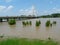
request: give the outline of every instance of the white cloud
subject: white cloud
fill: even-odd
[[[6,8],[5,12],[11,11],[14,7],[11,5],[7,7]]]
[[[5,6],[0,6],[0,12],[4,11],[6,8]]]
[[[0,15],[2,13],[3,14],[7,14],[11,12],[12,12],[12,11],[14,7],[11,5],[10,6],[6,7],[8,6],[0,6]]]
[[[60,13],[60,8],[58,8],[54,7],[54,8],[48,10],[42,11],[37,12],[39,11],[34,9],[34,14],[37,15],[48,15],[54,13]],[[33,9],[31,8],[27,9],[23,9],[19,10],[19,15],[28,15],[26,16],[31,15],[33,14]]]
[[[19,12],[20,15],[24,15],[28,16],[29,15],[34,15],[32,14],[36,15],[37,13],[36,9],[34,9],[36,8],[32,6],[31,8],[25,9],[20,9]]]
[[[54,13],[60,13],[60,8],[58,8],[54,7],[54,8],[48,10],[42,11],[40,11],[41,16],[42,15],[46,15]]]

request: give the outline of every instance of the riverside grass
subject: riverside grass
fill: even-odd
[[[56,42],[52,40],[45,40],[33,39],[21,38],[10,38],[12,39],[8,39],[0,41],[0,45],[57,45],[57,42]]]

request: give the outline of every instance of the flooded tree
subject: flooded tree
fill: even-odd
[[[9,19],[8,23],[11,25],[17,24],[16,23],[15,19]]]

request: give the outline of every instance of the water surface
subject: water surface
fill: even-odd
[[[28,26],[23,26],[22,23],[23,19],[22,21],[18,21],[17,20],[16,25],[12,25],[12,26],[7,23],[9,22],[4,22],[0,23],[0,35],[8,36],[19,37],[30,38],[43,39],[48,39],[46,38],[50,37],[55,40],[59,40],[60,42],[60,18],[38,18],[40,19],[36,19],[24,20],[25,21],[32,21],[32,25],[31,26],[27,25]],[[53,27],[46,27],[45,24],[47,20],[50,20],[52,24],[53,21],[56,21],[57,23],[58,24],[51,26]],[[35,26],[35,24],[36,20],[40,20],[41,21],[41,25],[38,27]]]

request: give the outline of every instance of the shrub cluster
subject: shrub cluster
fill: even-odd
[[[56,24],[56,21],[53,21],[53,24]]]
[[[16,23],[15,19],[9,19],[8,23],[11,25],[17,24]]]
[[[49,19],[46,23],[47,28],[48,27],[53,25],[52,24],[56,24],[56,21],[53,21],[53,23],[51,23]]]
[[[32,25],[32,22],[30,21],[22,21],[22,24],[26,26],[27,25]]]
[[[41,23],[40,20],[38,21],[36,21],[36,26],[40,26]]]
[[[47,28],[49,25],[50,27],[50,21],[49,19],[46,23]]]

